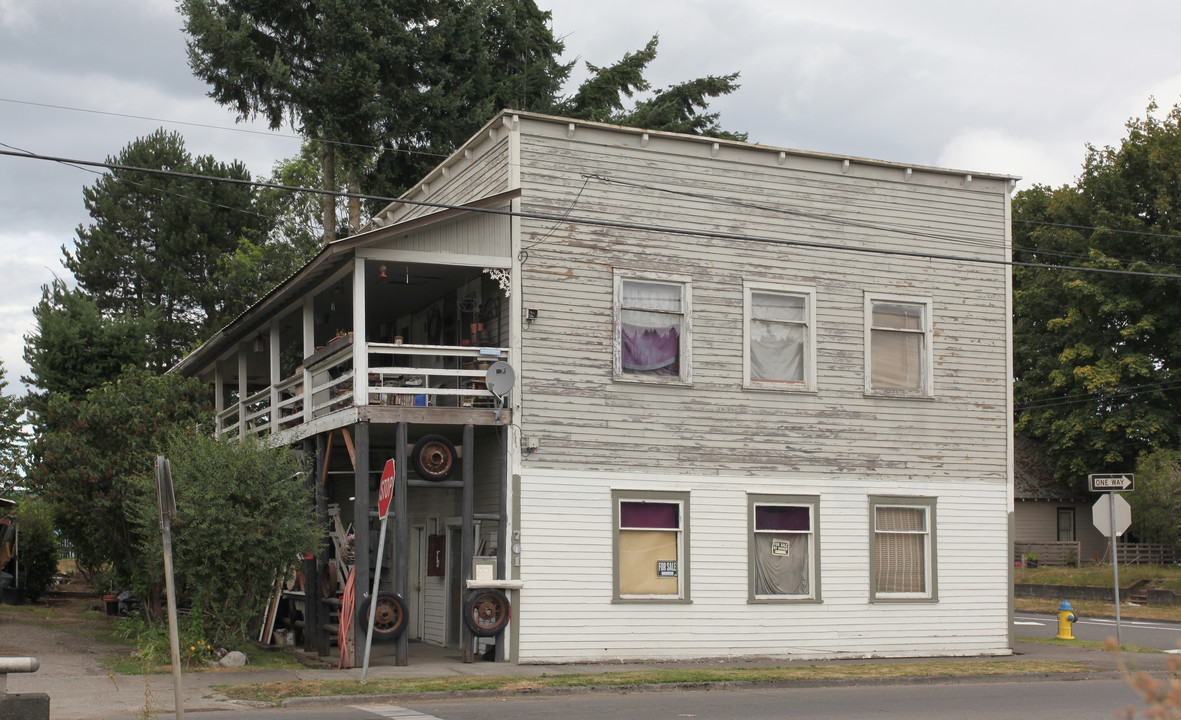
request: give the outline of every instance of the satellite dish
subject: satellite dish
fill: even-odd
[[[515,383],[515,373],[511,365],[504,361],[496,361],[486,371],[486,386],[498,399],[502,399],[511,390]]]

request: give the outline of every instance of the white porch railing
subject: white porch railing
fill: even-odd
[[[367,347],[369,363],[367,385],[369,405],[425,407],[495,407],[497,400],[484,383],[488,367],[497,360],[509,360],[509,350],[501,348],[454,346],[404,345],[370,342]],[[348,344],[299,373],[252,394],[217,415],[217,437],[242,437],[247,434],[264,435],[296,427],[309,419],[304,406],[310,399],[310,419],[318,418],[356,405],[354,361],[354,345]],[[310,378],[310,393],[306,392],[305,377]]]
[[[455,407],[495,407],[496,399],[484,384],[488,366],[498,360],[507,360],[509,353],[507,349],[487,347],[408,345],[369,343],[368,348],[369,357],[368,392],[370,405],[444,406]]]

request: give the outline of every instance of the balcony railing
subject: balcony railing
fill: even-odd
[[[403,345],[371,342],[367,346],[368,368],[364,394],[355,392],[355,346],[348,342],[334,352],[314,357],[303,371],[250,395],[217,414],[218,437],[243,437],[248,434],[260,436],[294,428],[303,423],[360,405],[380,406],[476,408],[497,406],[497,398],[485,386],[486,371],[492,362],[509,359],[509,350],[502,348],[455,346]],[[310,407],[305,389],[310,387]]]

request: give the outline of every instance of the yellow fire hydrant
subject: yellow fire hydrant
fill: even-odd
[[[1072,633],[1072,625],[1078,618],[1068,600],[1064,600],[1058,609],[1059,630],[1056,639],[1065,640],[1074,640]]]

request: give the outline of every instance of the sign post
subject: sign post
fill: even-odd
[[[1117,492],[1132,491],[1134,487],[1134,475],[1130,473],[1123,474],[1093,474],[1088,476],[1089,489],[1093,492],[1102,492],[1106,495],[1093,505],[1093,523],[1098,530],[1110,538],[1113,569],[1114,594],[1117,644],[1122,645],[1117,545],[1116,538],[1124,533],[1130,525],[1131,519],[1130,506]]]
[[[366,683],[372,643],[383,557],[388,520],[388,513],[393,495],[395,471],[395,463],[394,459],[388,459],[384,468],[379,488],[379,515],[381,522],[373,588],[369,602],[365,649],[363,661],[362,684]]]
[[[157,456],[155,464],[160,524],[161,528],[166,589],[167,610],[171,651],[171,660],[174,690],[175,717],[179,720],[183,720],[184,712],[182,677],[180,658],[177,615],[170,526],[170,519],[176,516],[177,512],[169,459],[163,456]]]

